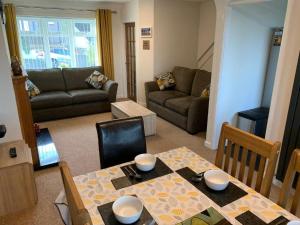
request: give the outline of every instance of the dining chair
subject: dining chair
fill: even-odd
[[[131,118],[120,119],[98,123],[96,125],[98,135],[99,149],[101,169],[113,166],[126,162],[134,160],[135,156],[139,154],[146,153],[146,143],[144,129],[143,121],[142,117],[129,117]]]
[[[287,203],[287,200],[290,192],[291,186],[295,177],[296,173],[300,174],[300,149],[296,149],[293,153],[289,164],[279,196],[278,205],[283,206],[281,207],[286,207]],[[300,200],[300,177],[298,177],[297,185],[296,186],[295,193],[293,197],[292,204],[290,209],[291,213],[296,214],[297,208],[299,206]]]
[[[79,225],[92,224],[92,222],[88,212],[86,208],[85,208],[75,184],[69,168],[66,162],[62,161],[59,165],[62,178],[64,186],[66,197],[68,203],[68,207],[71,218],[72,224],[75,225]]]
[[[280,146],[280,142],[272,142],[259,137],[239,129],[231,126],[227,123],[223,123],[219,140],[217,153],[215,161],[215,165],[227,172],[232,176],[237,178],[251,187],[256,179],[255,186],[255,190],[268,198],[270,192],[272,181],[274,174]]]

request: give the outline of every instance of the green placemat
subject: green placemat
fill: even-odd
[[[182,222],[177,224],[178,225],[233,225],[227,221],[218,211],[211,207],[210,208]]]

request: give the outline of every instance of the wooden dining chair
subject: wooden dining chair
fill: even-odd
[[[263,195],[267,197],[269,196],[279,150],[280,146],[280,142],[271,142],[259,137],[224,123],[222,127],[218,147],[215,163],[217,166],[246,184],[251,187],[256,179],[255,186],[255,190]]]
[[[96,126],[98,137],[100,160],[100,165],[102,169],[120,164],[134,160],[135,156],[147,152],[145,135],[144,130],[144,126],[142,117],[129,117],[131,118],[120,119],[98,123],[97,122]]]
[[[300,149],[296,149],[293,153],[286,173],[279,197],[278,204],[283,207],[286,207],[288,197],[291,192],[290,193],[292,183],[293,183],[296,173],[300,174]],[[293,197],[292,204],[290,209],[291,213],[296,214],[297,208],[299,206],[300,200],[300,177],[298,177],[297,185],[296,186],[295,193]]]
[[[65,191],[66,197],[68,204],[69,211],[71,218],[72,224],[75,225],[79,225],[92,224],[92,222],[88,212],[86,208],[85,208],[78,191],[75,185],[74,181],[67,163],[62,161],[59,165],[61,173]]]

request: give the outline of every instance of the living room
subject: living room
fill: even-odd
[[[75,94],[79,90],[89,89],[84,99],[72,100],[72,104],[67,106],[69,99],[63,99],[58,103],[56,96],[43,105],[34,102],[35,95],[28,98],[32,118],[31,131],[35,135],[46,129],[51,140],[47,145],[45,157],[56,158],[54,165],[45,166],[34,172],[37,199],[33,207],[0,217],[0,224],[70,224],[65,209],[66,200],[62,191],[64,187],[58,165],[59,161],[66,161],[73,176],[84,175],[101,169],[101,152],[99,157],[100,140],[95,125],[116,118],[124,118],[120,111],[127,117],[138,112],[143,116],[147,148],[148,153],[159,155],[172,149],[177,149],[184,146],[196,154],[213,163],[216,156],[222,123],[227,121],[237,127],[237,121],[231,119],[242,104],[237,102],[225,113],[226,103],[234,95],[230,84],[225,89],[224,77],[235,72],[233,66],[230,71],[223,65],[231,65],[229,47],[230,39],[228,22],[229,15],[228,8],[235,10],[243,4],[238,1],[221,2],[210,0],[189,1],[181,0],[159,0],[77,1],[59,0],[55,1],[17,0],[6,0],[3,5],[12,7],[15,11],[17,42],[20,52],[19,57],[23,74],[27,74],[29,79],[41,92],[40,97],[48,91],[62,91],[69,95]],[[296,10],[299,5],[297,1],[289,0],[282,20],[272,27],[285,26],[278,63],[266,133],[266,139],[273,141],[283,141],[283,137],[290,104],[286,99],[290,99],[299,53],[299,30],[295,29],[294,21],[299,17]],[[7,131],[4,138],[0,138],[0,144],[25,139],[23,127],[28,121],[20,109],[20,101],[10,67],[12,52],[5,24],[11,24],[10,17],[6,16],[0,29],[0,65],[5,76],[1,76],[1,99],[0,124],[5,124]],[[105,75],[100,91],[108,95],[102,98],[97,90],[85,81],[95,71]],[[171,87],[164,83],[162,88],[159,86],[171,72],[172,76],[168,83],[175,79],[176,86]],[[152,95],[149,91],[166,94],[173,92],[164,99],[163,106],[158,102],[165,97]],[[273,185],[271,191],[271,199],[276,200],[279,188]],[[159,217],[154,216],[158,224],[176,224]],[[247,100],[247,96],[241,94],[244,98],[243,107],[247,109],[253,107]],[[93,224],[103,224],[96,215],[92,215]],[[183,93],[180,101],[173,97],[174,91]],[[251,89],[249,85],[240,86],[239,93],[243,88],[247,93]],[[38,156],[38,148],[34,154],[31,149],[31,155],[37,154],[38,162],[42,161],[44,156]],[[130,104],[123,104],[129,100],[137,101],[138,105]],[[97,91],[97,101],[92,100],[91,94]],[[102,14],[100,9],[107,9],[109,16]],[[77,76],[82,80],[80,84],[73,78]],[[48,74],[39,70],[52,69]],[[47,152],[50,148],[54,151],[54,156]],[[240,63],[240,68],[248,68],[244,64]],[[175,221],[180,222],[180,213]],[[266,5],[271,5],[273,1],[267,1]],[[287,80],[285,74],[289,74]]]

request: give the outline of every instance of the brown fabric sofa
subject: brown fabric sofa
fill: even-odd
[[[211,77],[211,73],[203,70],[192,69],[181,67],[174,67],[173,74],[176,81],[176,86],[171,90],[165,90],[161,91],[155,81],[145,82],[146,102],[148,108],[157,113],[161,117],[184,129],[192,134],[206,130],[207,122],[209,97],[200,97],[202,92],[210,83]]]
[[[39,70],[31,70],[27,71],[29,79],[38,87],[41,92],[41,94],[30,99],[33,115],[34,122],[39,122],[83,115],[110,111],[110,103],[115,102],[118,84],[115,82],[110,80],[106,82],[103,90],[95,89],[86,83],[85,79],[96,70],[103,73],[102,67],[90,67],[86,68],[67,68],[59,69],[59,68]]]

